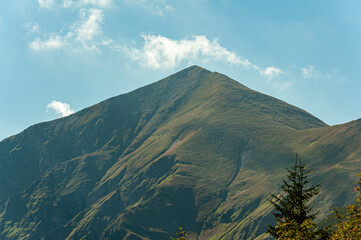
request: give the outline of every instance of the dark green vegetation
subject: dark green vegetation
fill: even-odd
[[[274,206],[275,210],[273,214],[277,222],[275,226],[269,225],[267,231],[270,235],[276,239],[298,239],[302,240],[304,239],[308,240],[313,239],[330,239],[331,232],[329,228],[321,229],[317,229],[314,221],[318,213],[313,211],[309,203],[310,200],[319,194],[320,184],[309,186],[310,181],[308,179],[311,171],[306,169],[300,158],[296,154],[295,164],[290,168],[286,169],[288,173],[287,178],[282,180],[282,184],[280,186],[280,191],[275,194],[270,195],[271,198],[270,203]]]
[[[328,126],[307,112],[276,99],[254,91],[223,75],[193,66],[153,84],[107,100],[64,118],[35,125],[18,134],[2,141],[0,147],[0,239],[144,239],[165,240],[181,226],[191,234],[190,239],[249,239],[262,238],[268,224],[274,221],[271,211],[273,207],[267,202],[268,193],[277,191],[279,180],[285,176],[284,168],[293,164],[295,151],[300,154],[308,167],[313,170],[311,182],[322,183],[321,193],[312,201],[314,208],[320,210],[320,218],[329,215],[331,206],[343,206],[353,201],[354,195],[350,190],[357,172],[361,170],[361,120],[337,126]]]
[[[357,195],[356,200],[354,204],[349,205],[342,209],[335,207],[333,212],[337,221],[334,232],[331,239],[333,240],[350,239],[361,239],[361,228],[360,230],[361,222],[361,172],[358,175],[357,187],[353,190],[357,191]]]
[[[295,164],[291,168],[287,168],[288,173],[287,178],[282,180],[281,189],[275,194],[271,194],[271,203],[275,209],[273,214],[278,224],[280,221],[281,223],[294,221],[294,223],[300,226],[306,220],[314,220],[317,214],[312,211],[312,207],[308,203],[310,199],[318,194],[320,185],[317,185],[309,187],[309,183],[308,176],[311,170],[306,170],[304,163],[302,163],[300,158],[296,154]],[[280,230],[275,226],[269,225],[267,231],[272,237],[278,238],[279,236],[278,231]]]
[[[175,240],[186,240],[186,237],[188,237],[188,235],[186,231],[182,229],[184,228],[180,227],[179,229],[175,234],[177,237],[176,238],[170,237],[170,239]]]

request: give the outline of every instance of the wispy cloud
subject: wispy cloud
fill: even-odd
[[[306,79],[323,80],[335,80],[339,82],[341,82],[345,81],[345,79],[339,75],[339,71],[337,69],[333,68],[328,72],[322,72],[318,70],[312,65],[309,65],[306,67],[301,68],[302,77]]]
[[[87,11],[82,9],[80,13],[81,17],[81,18],[80,22],[74,24],[73,27],[74,31],[76,34],[76,41],[78,41],[84,48],[92,50],[96,49],[96,42],[94,41],[95,37],[101,34],[102,30],[100,25],[102,22],[104,17],[102,11],[98,9],[91,9]]]
[[[70,47],[73,49],[79,49],[94,50],[99,51],[98,46],[102,45],[108,45],[113,41],[103,36],[102,31],[101,25],[104,18],[102,10],[96,9],[80,9],[80,19],[69,27],[69,30],[64,34],[56,33],[52,33],[48,34],[46,33],[42,34],[42,38],[38,37],[29,43],[29,48],[36,51],[43,51],[48,50],[61,49],[66,47]]]
[[[43,8],[52,8],[54,4],[54,1],[52,0],[38,0],[39,6]]]
[[[314,66],[310,65],[309,66],[302,68],[301,67],[302,76],[305,78],[310,78],[314,76],[315,75],[315,71]]]
[[[110,8],[116,4],[111,0],[38,0],[38,3],[41,8],[49,9],[70,8],[81,8],[88,7],[105,8],[103,9]],[[174,9],[172,5],[170,5],[168,0],[122,0],[116,1],[118,5],[126,6],[134,6],[138,8],[141,8],[147,11],[157,15],[164,15],[170,12]]]
[[[233,64],[239,64],[248,67],[253,67],[253,64],[246,59],[240,57],[220,45],[217,40],[211,41],[204,36],[195,36],[190,39],[174,40],[163,36],[155,35],[143,35],[144,45],[141,49],[131,48],[127,51],[131,59],[141,62],[142,66],[151,69],[172,68],[178,65],[182,62],[205,61],[209,61],[213,60],[220,61],[224,61]]]
[[[108,8],[112,6],[113,2],[112,0],[65,0],[59,1],[61,0],[56,1],[52,0],[38,0],[39,5],[41,8],[45,8],[49,9],[54,8],[69,8],[74,7],[79,8],[87,6],[91,6],[101,8]]]
[[[173,68],[184,62],[191,64],[198,62],[208,62],[212,61],[228,63],[235,65],[240,65],[247,69],[257,71],[260,75],[270,79],[283,73],[281,69],[272,66],[264,68],[264,69],[257,65],[229,50],[219,44],[218,40],[210,40],[205,36],[199,35],[179,40],[172,39],[158,35],[142,35],[144,40],[144,44],[142,48],[125,48],[127,54],[132,60],[140,62],[142,66],[148,69],[166,69]]]
[[[305,78],[329,78],[331,75],[328,73],[321,73],[320,71],[316,70],[314,66],[313,65],[309,65],[309,66],[302,68],[301,67],[302,76]]]
[[[72,7],[83,7],[88,5],[91,6],[102,8],[108,8],[112,6],[113,2],[112,0],[80,0],[76,1],[70,0],[64,0],[63,3],[63,7],[67,8]]]
[[[268,67],[264,69],[260,69],[259,71],[262,76],[266,76],[267,77],[272,78],[279,75],[283,73],[281,69],[273,67],[273,66],[269,67]]]
[[[172,11],[174,8],[173,6],[169,4],[167,0],[123,0],[123,4],[124,3],[127,5],[131,5],[135,6],[140,7],[154,14],[159,15],[164,15]]]
[[[56,111],[54,112],[62,117],[64,117],[74,113],[75,111],[71,109],[69,104],[58,101],[53,100],[53,101],[48,104],[47,107],[47,111],[51,110]]]
[[[48,39],[44,40],[42,40],[39,38],[34,39],[30,44],[29,42],[29,48],[36,51],[40,51],[56,49],[60,49],[64,47],[67,43],[66,42],[61,36],[57,35],[51,35]]]
[[[293,82],[291,81],[285,81],[284,79],[280,78],[275,78],[278,76],[285,73],[284,71],[278,68],[272,66],[257,70],[259,71],[260,75],[266,78],[266,83],[271,86],[279,92],[283,91],[287,89],[293,85]]]
[[[24,25],[24,26],[28,33],[29,34],[37,34],[41,32],[41,31],[40,27],[38,23],[29,22]]]

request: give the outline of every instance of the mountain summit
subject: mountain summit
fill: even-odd
[[[321,194],[312,202],[320,211],[322,216],[328,215],[332,204],[342,206],[354,197],[347,187],[352,185],[356,172],[360,170],[361,152],[360,124],[356,121],[341,125],[329,126],[305,111],[274,98],[252,90],[224,75],[198,67],[192,66],[155,83],[104,101],[64,118],[35,125],[18,134],[0,142],[0,239],[155,239],[159,240],[166,239],[181,226],[191,233],[191,239],[249,239],[262,238],[267,226],[273,220],[270,214],[272,207],[267,203],[268,192],[277,190],[277,185],[285,173],[284,168],[292,164],[295,153],[299,153],[303,159],[314,171],[314,182],[323,182]]]

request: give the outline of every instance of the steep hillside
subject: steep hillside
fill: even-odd
[[[266,199],[270,191],[276,191],[281,178],[285,173],[284,168],[293,163],[295,152],[299,153],[308,166],[313,168],[314,183],[323,182],[321,194],[313,202],[321,211],[321,216],[329,213],[331,204],[344,205],[353,199],[351,190],[357,171],[361,170],[361,122],[356,121],[336,126],[328,126],[307,112],[271,97],[254,91],[223,75],[193,66],[155,83],[126,94],[109,99],[65,118],[32,126],[19,134],[4,140],[0,144],[0,239],[169,239],[168,235],[181,226],[192,232],[192,239],[253,239],[261,235],[272,219],[270,215],[271,208]]]

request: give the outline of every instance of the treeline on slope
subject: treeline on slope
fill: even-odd
[[[324,228],[318,228],[314,221],[317,214],[308,203],[310,199],[319,193],[320,184],[314,185],[309,187],[309,182],[308,178],[310,171],[305,168],[305,164],[301,160],[296,154],[295,164],[290,168],[286,168],[288,174],[286,179],[282,179],[281,192],[276,194],[271,194],[270,203],[274,205],[275,210],[273,214],[277,222],[275,226],[268,225],[267,232],[271,238],[282,240],[339,240],[343,239],[354,240],[361,239],[361,172],[357,176],[358,178],[357,185],[354,189],[358,193],[355,203],[346,207],[341,209],[337,207],[333,208],[333,213],[338,223],[332,226],[328,226]],[[174,240],[187,240],[188,233],[180,227],[175,238],[169,237]]]

